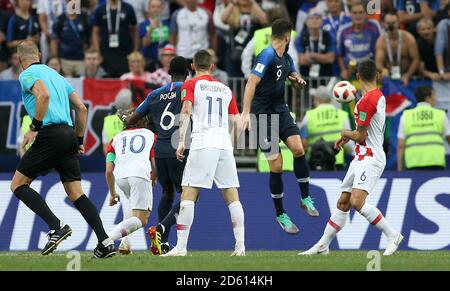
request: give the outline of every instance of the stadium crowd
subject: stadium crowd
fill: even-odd
[[[230,78],[248,78],[255,56],[270,44],[270,24],[278,18],[288,18],[296,25],[289,52],[302,76],[312,79],[326,77],[337,77],[347,80],[354,80],[356,64],[367,59],[374,59],[383,76],[400,82],[406,88],[414,77],[433,81],[436,108],[450,109],[450,102],[446,90],[450,88],[450,4],[449,0],[380,0],[376,1],[336,0],[118,0],[0,0],[0,80],[17,80],[21,70],[15,49],[22,40],[29,39],[39,45],[43,61],[66,77],[105,78],[119,78],[123,80],[142,80],[160,87],[171,81],[168,72],[170,60],[179,54],[191,62],[195,53],[202,49],[209,49],[214,56],[216,66],[215,77],[226,84]],[[321,90],[315,90],[317,101],[328,104],[330,97]],[[311,82],[309,87],[314,89],[327,83]]]

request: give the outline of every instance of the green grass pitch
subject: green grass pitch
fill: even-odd
[[[346,270],[363,271],[367,270],[367,266],[374,257],[367,258],[368,251],[333,251],[327,256],[302,257],[297,255],[297,251],[248,251],[246,257],[229,257],[231,252],[219,251],[192,251],[185,257],[156,257],[147,252],[136,252],[132,255],[126,256],[116,256],[105,260],[91,259],[92,252],[81,252],[80,271],[97,270],[142,270],[177,271],[263,271],[284,270],[288,271],[313,270]],[[380,266],[382,271],[395,270],[450,270],[450,251],[401,251],[390,257],[383,257],[380,251]],[[0,252],[0,270],[56,270],[65,271],[73,258],[68,258],[68,252],[58,252],[45,257],[36,252]]]

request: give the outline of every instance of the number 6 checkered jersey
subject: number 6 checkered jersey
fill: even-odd
[[[192,128],[190,152],[188,158],[186,168],[184,173],[182,185],[192,187],[211,188],[214,179],[218,188],[226,188],[239,187],[235,161],[233,154],[233,148],[229,131],[229,115],[235,115],[239,113],[235,99],[230,88],[208,75],[201,76],[185,82],[182,88],[182,102],[190,101],[193,105],[192,116],[193,125]]]

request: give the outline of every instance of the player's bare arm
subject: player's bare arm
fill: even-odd
[[[179,129],[180,133],[179,144],[176,152],[177,158],[178,160],[182,161],[184,158],[185,144],[185,140],[188,127],[190,121],[190,117],[192,113],[192,102],[188,100],[184,100],[182,108],[180,115],[180,120]]]
[[[261,78],[253,74],[250,74],[250,75],[247,82],[244,94],[244,103],[242,115],[242,125],[244,130],[246,129],[251,130],[250,117],[250,111],[256,88],[256,86],[260,83],[261,79]]]
[[[135,111],[130,115],[123,115],[120,113],[118,113],[119,118],[123,121],[126,126],[129,126],[137,123],[142,117]]]
[[[404,162],[405,141],[405,139],[400,138],[398,139],[397,148],[397,171],[402,171]]]
[[[352,140],[356,142],[356,143],[360,143],[364,141],[367,137],[368,133],[367,134],[368,128],[367,126],[358,125],[356,130],[351,131],[349,130],[343,130],[341,134],[341,139],[349,141],[350,140]]]
[[[83,139],[85,132],[87,120],[87,109],[86,107],[76,92],[73,92],[69,97],[70,102],[72,106],[75,110],[75,131],[79,140],[80,145],[79,146],[79,152],[80,154],[84,153]]]
[[[115,190],[115,178],[113,172],[115,167],[114,163],[110,162],[106,162],[105,172],[105,176],[109,190],[110,194],[109,205],[112,206],[116,204],[120,199]]]
[[[231,126],[231,140],[234,147],[244,129],[243,126],[243,124],[241,116],[238,114],[229,114],[229,119]]]
[[[155,159],[155,157],[151,157],[151,165],[152,169],[151,174],[152,187],[155,187],[157,183],[157,170]]]
[[[292,72],[288,77],[288,78],[291,82],[291,83],[296,89],[300,89],[304,88],[307,84],[307,82],[301,77],[299,73],[296,72]]]
[[[48,110],[49,103],[50,99],[50,95],[48,90],[44,82],[38,79],[35,83],[32,89],[32,93],[36,99],[36,108],[34,118],[38,121],[42,122]],[[31,143],[36,137],[39,132],[30,130],[24,135],[24,140],[22,146],[25,149],[29,143]]]

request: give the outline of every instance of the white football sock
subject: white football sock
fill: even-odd
[[[117,240],[120,238],[125,237],[130,234],[137,230],[143,226],[141,221],[139,218],[135,217],[131,217],[121,222],[110,232],[108,236],[113,240]]]
[[[191,226],[193,222],[194,216],[195,203],[190,200],[183,200],[180,204],[180,210],[177,222],[177,243],[176,247],[183,250],[187,248],[187,243]]]
[[[123,215],[123,220],[125,220],[134,216],[132,216],[132,211],[129,205],[122,207]],[[121,242],[125,244],[129,247],[131,248],[131,241],[130,236],[127,235],[121,239]]]
[[[244,240],[245,242],[245,236],[244,217],[244,213],[241,202],[239,201],[234,201],[228,205],[229,210],[231,215],[231,219],[233,228],[234,235],[236,242],[236,247],[245,247]]]
[[[328,247],[337,234],[345,225],[349,215],[349,211],[345,212],[340,210],[341,209],[336,208],[334,213],[333,214],[330,218],[325,228],[324,233],[320,240],[319,241],[316,245],[323,245]]]
[[[359,213],[367,219],[369,223],[370,223],[380,230],[386,235],[388,239],[391,239],[395,237],[397,233],[392,227],[389,222],[388,222],[377,208],[367,203],[365,203],[363,207],[359,210]]]

